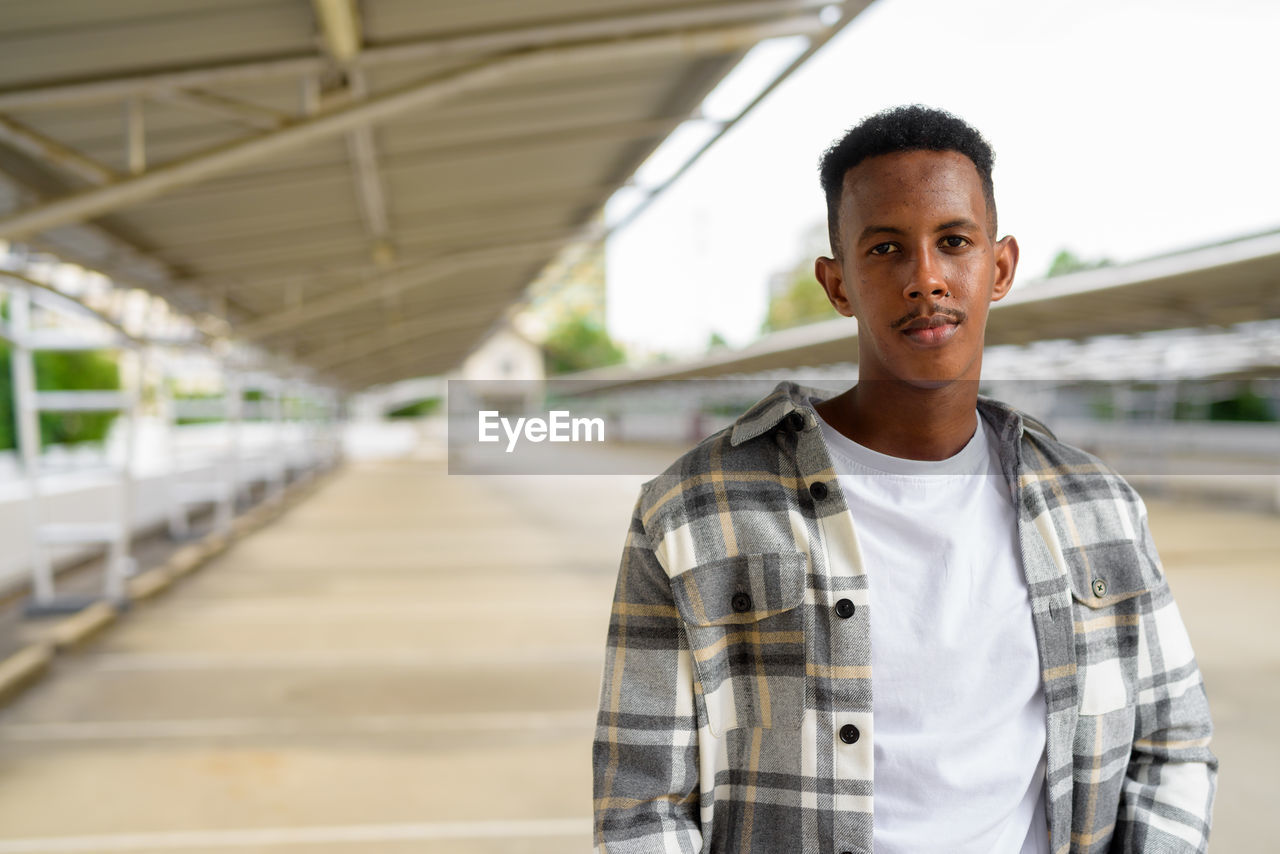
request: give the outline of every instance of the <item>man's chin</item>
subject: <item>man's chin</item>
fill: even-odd
[[[963,381],[958,378],[950,377],[904,377],[902,381],[911,386],[923,390],[936,390],[948,388]]]
[[[956,382],[956,379],[919,378],[920,379],[907,378],[906,382],[914,387],[922,389],[930,390],[946,388]]]
[[[959,390],[971,384],[976,389],[978,381],[974,379],[952,374],[901,374],[896,377],[898,383],[924,391],[934,391],[946,389]]]
[[[971,383],[976,389],[980,363],[976,360],[949,358],[904,358],[893,360],[884,359],[875,361],[865,358],[867,354],[859,354],[864,357],[860,361],[860,381],[865,382],[879,379],[901,386],[905,386],[923,391],[933,391],[950,388],[958,390]]]

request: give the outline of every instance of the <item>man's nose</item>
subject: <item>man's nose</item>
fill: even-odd
[[[948,288],[942,276],[941,266],[930,251],[923,250],[916,253],[903,294],[910,300],[919,300],[925,298],[940,298],[947,295]]]

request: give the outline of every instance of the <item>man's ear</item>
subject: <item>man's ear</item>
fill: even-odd
[[[1019,257],[1019,249],[1016,239],[1011,235],[1007,235],[995,244],[995,253],[996,273],[992,296],[992,302],[1002,299],[1012,287]]]
[[[853,317],[855,312],[846,292],[842,267],[839,259],[821,256],[815,260],[815,276],[823,288],[830,302],[838,313],[846,317]]]

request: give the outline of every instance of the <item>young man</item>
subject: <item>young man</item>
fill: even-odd
[[[1012,286],[1019,250],[1013,237],[997,238],[991,149],[976,131],[946,112],[905,106],[870,117],[827,151],[821,164],[833,257],[818,258],[815,272],[835,310],[858,321],[859,383],[836,397],[785,381],[727,429],[708,438],[642,487],[627,535],[612,613],[594,753],[595,841],[600,854],[660,852],[1065,854],[1069,852],[1198,852],[1206,849],[1217,772],[1208,707],[1193,653],[1149,533],[1143,501],[1121,477],[1096,458],[1060,442],[1039,421],[977,392],[988,309]]]

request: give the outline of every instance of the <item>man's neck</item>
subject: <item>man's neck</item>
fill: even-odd
[[[976,381],[959,381],[938,389],[921,389],[901,382],[886,381],[863,381],[839,395],[816,405],[818,412],[835,429],[860,445],[890,456],[918,460],[943,460],[955,455],[969,442],[977,428],[976,406],[978,385]]]

